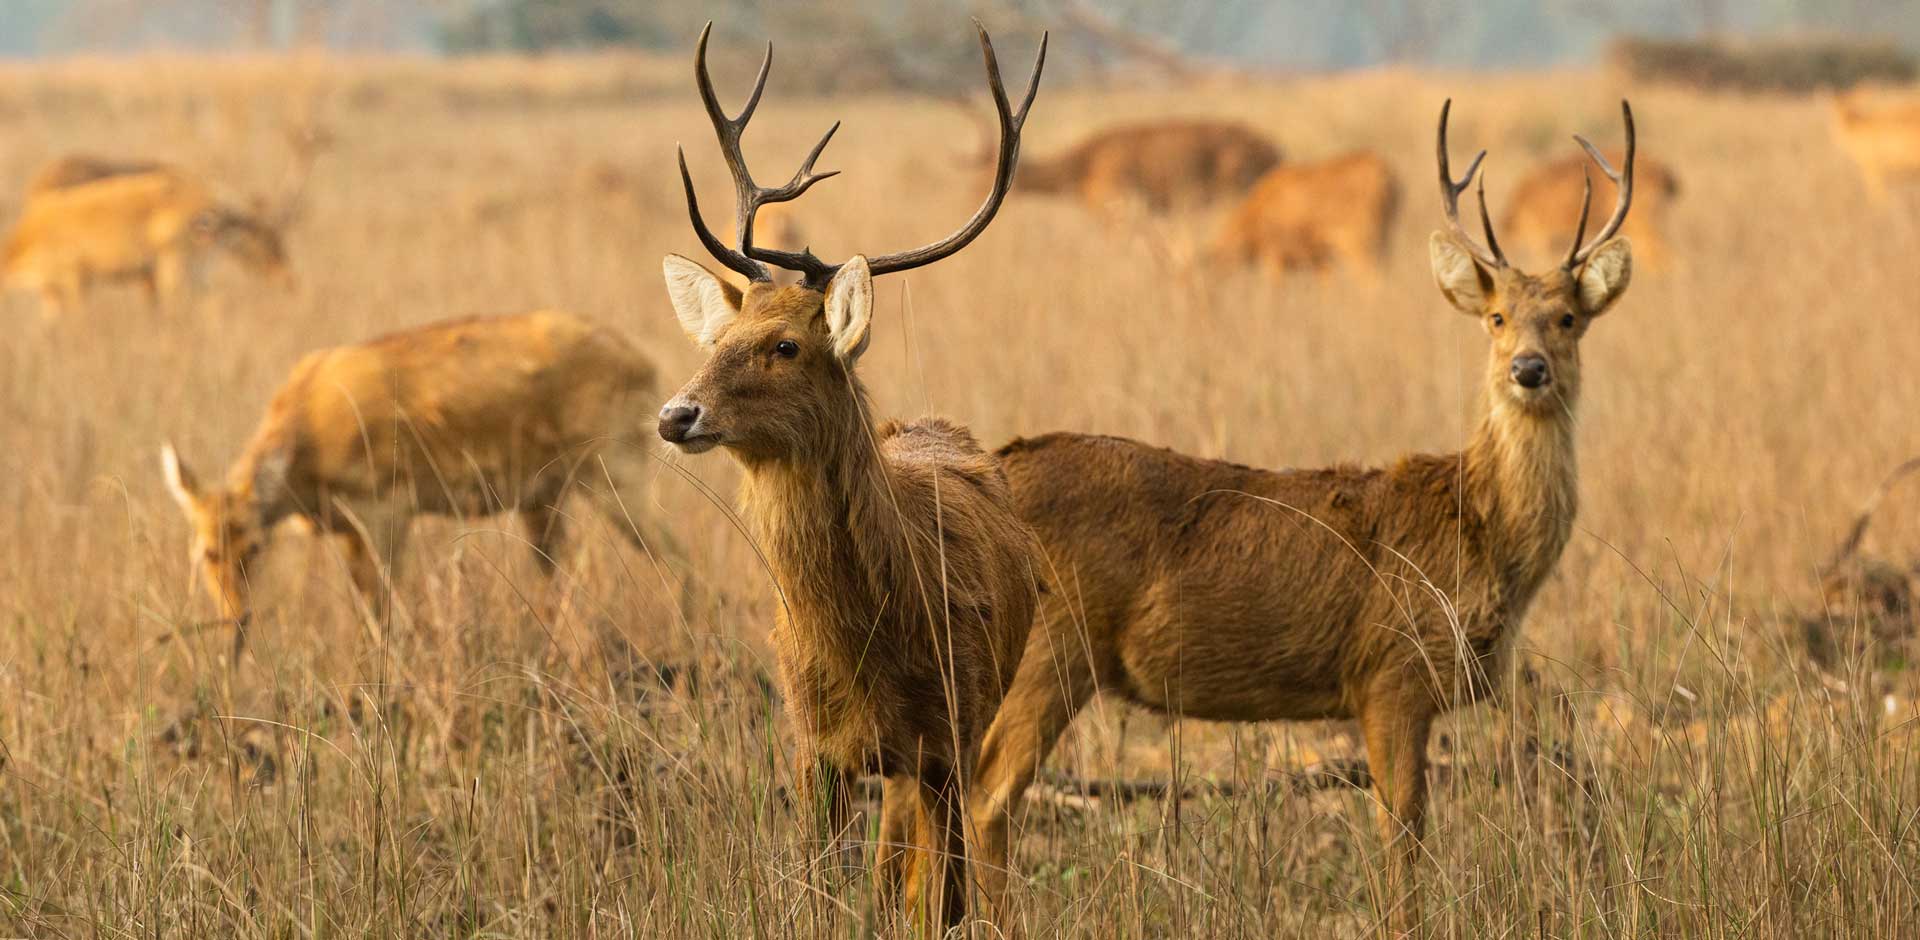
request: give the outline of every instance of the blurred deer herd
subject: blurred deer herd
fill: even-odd
[[[832,128],[779,186],[757,181],[739,145],[767,84],[771,54],[736,115],[727,115],[707,73],[705,34],[695,54],[697,86],[739,200],[723,225],[708,226],[684,152],[680,164],[693,233],[723,272],[675,254],[663,262],[667,300],[706,362],[694,376],[667,376],[621,332],[559,310],[443,322],[305,356],[265,408],[257,430],[223,475],[208,479],[169,443],[157,464],[192,530],[190,563],[234,638],[230,663],[242,669],[262,556],[279,527],[335,539],[372,633],[391,628],[390,605],[413,516],[517,515],[540,569],[551,574],[569,519],[559,504],[582,488],[639,552],[686,564],[672,531],[629,497],[643,486],[608,442],[623,434],[656,435],[688,455],[724,449],[743,473],[738,509],[782,599],[772,632],[793,738],[796,810],[828,843],[866,832],[853,816],[855,776],[884,777],[875,862],[901,910],[937,930],[1006,904],[1014,812],[1075,712],[1100,693],[1168,714],[1231,721],[1353,719],[1369,756],[1395,931],[1414,932],[1431,725],[1445,711],[1497,694],[1506,654],[1574,528],[1578,490],[1574,415],[1584,375],[1579,342],[1623,298],[1634,273],[1690,264],[1664,230],[1696,167],[1675,167],[1637,137],[1632,108],[1622,101],[1620,136],[1530,168],[1495,221],[1480,178],[1477,213],[1459,216],[1484,152],[1456,179],[1450,169],[1447,105],[1438,101],[1437,170],[1444,213],[1428,257],[1440,295],[1487,334],[1484,402],[1474,431],[1455,454],[1409,454],[1385,467],[1271,471],[1193,457],[1132,440],[1044,431],[988,450],[956,420],[875,416],[856,366],[876,330],[874,278],[937,262],[983,235],[1006,199],[1068,199],[1114,224],[1205,207],[1218,221],[1180,261],[1194,272],[1254,268],[1273,278],[1377,279],[1410,186],[1380,153],[1359,149],[1302,163],[1254,127],[1218,118],[1116,122],[1055,153],[1021,153],[1028,108],[1042,91],[1044,38],[1026,83],[1010,95],[985,29],[979,30],[992,114],[963,101],[981,131],[964,179],[986,197],[950,237],[922,248],[826,263],[810,251],[795,200],[833,173],[816,171]],[[277,191],[235,200],[201,172],[128,154],[68,154],[29,179],[2,261],[6,286],[35,296],[45,317],[85,318],[96,290],[135,284],[155,309],[186,309],[217,258],[295,291],[299,266],[286,243],[330,134],[312,115],[288,118],[284,179]],[[1857,163],[1865,187],[1882,202],[1920,184],[1920,97],[1856,92],[1831,98],[1833,142]],[[1831,601],[1867,594],[1886,617],[1912,617],[1911,570],[1856,554],[1870,511],[1825,571]],[[1500,239],[1536,255],[1564,249],[1558,264],[1530,274],[1510,264]]]

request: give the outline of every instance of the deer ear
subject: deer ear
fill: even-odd
[[[835,355],[848,365],[852,365],[867,348],[873,301],[872,277],[868,261],[864,256],[856,255],[842,266],[828,286],[825,313]]]
[[[194,474],[180,459],[175,448],[170,441],[163,445],[161,452],[161,463],[166,482],[170,492],[177,503],[184,509],[191,511],[198,502],[200,497],[199,485]]]
[[[1580,301],[1587,316],[1598,316],[1612,306],[1625,291],[1631,280],[1631,264],[1630,243],[1626,237],[1615,237],[1597,248],[1580,268],[1577,279]]]
[[[668,291],[676,315],[687,335],[699,346],[711,346],[719,334],[738,313],[742,299],[741,290],[722,280],[699,264],[679,255],[669,254],[664,259],[663,270]]]
[[[1444,297],[1457,309],[1476,318],[1484,314],[1494,286],[1492,275],[1450,233],[1435,231],[1430,238],[1430,260],[1436,283]]]

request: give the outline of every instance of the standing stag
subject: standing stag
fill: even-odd
[[[1617,234],[1633,196],[1634,123],[1625,102],[1626,160],[1618,175],[1584,139],[1575,138],[1619,186],[1616,209],[1593,242],[1585,243],[1586,210],[1562,265],[1536,276],[1512,268],[1499,249],[1480,194],[1486,247],[1476,245],[1460,225],[1457,203],[1485,152],[1456,184],[1448,172],[1445,107],[1440,114],[1438,159],[1448,229],[1431,236],[1431,259],[1438,286],[1450,304],[1479,321],[1491,339],[1483,418],[1463,452],[1406,455],[1386,467],[1272,471],[1190,457],[1124,439],[1065,433],[1012,442],[998,452],[1023,517],[1041,534],[1050,587],[1012,689],[983,746],[976,806],[987,861],[1005,864],[1010,813],[1074,713],[1098,690],[1177,716],[1230,721],[1358,719],[1363,729],[1379,801],[1396,925],[1408,928],[1419,920],[1413,879],[1426,802],[1427,741],[1436,715],[1488,693],[1488,677],[1518,632],[1528,606],[1569,540],[1577,496],[1574,413],[1582,379],[1578,344],[1593,321],[1618,301],[1630,281],[1629,244]]]
[[[1266,173],[1218,229],[1210,249],[1215,261],[1232,264],[1256,264],[1276,278],[1297,270],[1325,271],[1337,263],[1367,276],[1376,273],[1384,261],[1400,195],[1399,186],[1385,160],[1372,152],[1358,152],[1310,163],[1282,165]]]
[[[0,279],[9,288],[39,292],[44,316],[51,318],[80,305],[95,283],[132,280],[142,285],[151,306],[157,307],[199,278],[199,270],[214,251],[224,252],[249,270],[291,288],[294,282],[282,235],[295,219],[320,139],[309,134],[291,134],[295,157],[278,200],[244,209],[217,200],[204,182],[168,165],[80,156],[58,159],[35,176],[19,220],[0,254]]]
[[[655,394],[653,365],[623,337],[572,314],[548,311],[520,315],[451,321],[306,355],[275,395],[260,425],[219,486],[204,486],[169,443],[162,452],[166,483],[193,527],[191,558],[222,616],[234,625],[236,662],[250,621],[252,580],[276,524],[302,518],[313,531],[342,536],[353,585],[370,610],[378,611],[382,574],[394,578],[412,517],[420,515],[480,516],[516,511],[524,522],[537,563],[550,574],[566,521],[558,508],[571,482],[601,479],[601,456],[617,482],[624,468],[611,448],[633,410]],[[613,525],[645,550],[632,521],[616,510]]]
[[[754,244],[756,210],[793,199],[827,176],[812,167],[834,132],[830,128],[785,187],[756,185],[739,145],[768,77],[772,47],[740,115],[728,118],[717,101],[705,63],[706,31],[696,49],[696,82],[737,189],[736,246],[723,245],[704,223],[682,153],[681,168],[693,228],[709,254],[750,281],[744,293],[687,258],[669,254],[663,268],[674,310],[689,336],[710,354],[706,363],[660,412],[659,435],[688,454],[725,447],[744,470],[740,504],[776,578],[781,604],[773,638],[797,743],[796,774],[803,803],[823,811],[830,840],[845,827],[850,807],[845,776],[874,768],[884,775],[880,868],[892,889],[913,874],[906,903],[933,924],[952,925],[964,915],[968,888],[963,816],[979,745],[1024,648],[1036,602],[1034,536],[1015,516],[1005,476],[964,427],[939,418],[876,423],[855,365],[868,344],[874,276],[917,268],[952,255],[976,238],[995,216],[1012,181],[1021,132],[1045,62],[1044,36],[1024,100],[1016,113],[1009,104],[988,34],[976,21],[1001,135],[993,187],[972,220],[943,241],[911,251],[829,265],[807,251],[776,250]],[[770,265],[802,274],[798,285],[775,286]]]

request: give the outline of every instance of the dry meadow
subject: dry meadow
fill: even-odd
[[[238,200],[273,188],[287,159],[281,128],[289,109],[311,106],[331,135],[290,246],[301,284],[289,293],[218,265],[193,303],[156,315],[134,289],[103,289],[85,311],[43,324],[29,295],[0,306],[0,935],[45,937],[811,937],[890,932],[861,875],[829,897],[808,890],[802,829],[785,803],[787,731],[765,685],[774,588],[730,510],[735,471],[724,457],[668,458],[643,413],[618,448],[647,464],[648,490],[626,495],[689,548],[685,566],[634,553],[596,521],[547,587],[509,519],[422,524],[385,635],[360,622],[337,551],[285,531],[258,581],[251,651],[236,665],[188,573],[186,526],[164,490],[156,452],[168,438],[211,473],[240,448],[275,388],[302,352],[452,316],[561,306],[620,327],[652,352],[671,390],[699,361],[672,318],[659,271],[664,252],[702,256],[685,220],[672,154],[683,141],[709,206],[727,206],[727,181],[683,61],[151,60],[5,67],[0,92],[0,183],[9,216],[30,173],[65,151],[162,158],[203,173]],[[1119,116],[1235,115],[1270,132],[1294,159],[1373,147],[1392,164],[1407,193],[1380,281],[1195,270],[1186,262],[1210,218],[1106,220],[1067,203],[1015,196],[985,237],[947,263],[882,281],[873,348],[861,365],[882,413],[954,415],[990,444],[1059,428],[1115,434],[1261,466],[1304,466],[1458,447],[1473,423],[1485,338],[1432,288],[1424,240],[1438,224],[1431,136],[1441,98],[1453,96],[1456,153],[1487,146],[1495,207],[1526,168],[1569,151],[1571,131],[1617,143],[1619,95],[1632,94],[1644,149],[1681,175],[1669,268],[1645,272],[1585,341],[1579,525],[1521,640],[1535,684],[1442,722],[1423,890],[1431,933],[1449,937],[1887,937],[1920,935],[1920,723],[1900,649],[1868,648],[1817,674],[1801,651],[1804,620],[1865,630],[1846,608],[1823,606],[1816,570],[1880,475],[1919,450],[1920,201],[1874,205],[1831,135],[1823,101],[1626,87],[1608,73],[1374,73],[1171,90],[1043,86],[1025,152],[1045,155]],[[1359,753],[1343,727],[1177,723],[1108,703],[1081,716],[1051,765],[1082,780],[1179,778],[1183,798],[1121,801],[1044,788],[1025,810],[1012,930],[1032,937],[1367,936],[1381,900],[1368,792],[1288,785],[1306,767]],[[905,97],[806,98],[782,93],[779,66],[746,146],[764,178],[783,178],[826,124],[847,121],[820,165],[845,171],[805,197],[800,224],[823,257],[896,250],[936,239],[973,211],[982,181],[959,165],[974,125],[948,103]],[[1913,558],[1920,495],[1893,497],[1868,544],[1877,555]],[[716,49],[723,99],[738,102],[752,52]],[[1024,75],[1027,51],[1003,48],[1010,72]]]

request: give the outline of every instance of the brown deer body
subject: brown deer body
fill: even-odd
[[[143,287],[150,304],[157,307],[197,279],[206,260],[218,250],[254,273],[291,288],[294,282],[282,235],[295,217],[310,167],[325,138],[307,128],[289,132],[295,154],[283,190],[271,208],[242,209],[220,202],[203,182],[178,169],[157,163],[74,156],[56,160],[34,177],[20,218],[0,254],[0,280],[9,288],[39,292],[43,314],[51,318],[80,305],[94,284],[132,280]]]
[[[655,394],[655,369],[625,338],[572,314],[545,311],[521,315],[449,321],[306,355],[273,399],[258,429],[228,471],[224,485],[204,487],[168,444],[162,462],[170,488],[194,529],[192,557],[222,614],[237,626],[236,654],[251,612],[250,574],[278,522],[298,516],[318,532],[342,535],[353,584],[370,607],[376,604],[384,566],[390,578],[403,552],[409,519],[418,515],[480,516],[516,511],[525,523],[537,562],[548,572],[565,529],[558,507],[577,471],[585,483],[602,477],[596,458],[607,454],[609,470],[619,468],[609,447],[614,436],[632,431],[628,415]],[[614,526],[638,541],[630,523],[622,517]]]
[[[707,251],[752,282],[743,293],[685,257],[668,256],[664,270],[676,314],[694,342],[710,350],[708,361],[660,413],[660,436],[691,454],[724,447],[745,471],[739,505],[768,561],[782,599],[773,638],[795,734],[798,789],[804,803],[823,811],[829,840],[839,835],[850,811],[845,777],[872,769],[884,774],[880,869],[894,888],[914,872],[907,899],[932,925],[951,926],[964,914],[968,890],[964,812],[977,750],[1021,655],[1037,601],[1035,540],[1014,513],[1004,474],[963,427],[935,417],[908,423],[876,422],[854,368],[869,339],[874,275],[926,265],[959,250],[986,228],[1010,184],[1021,128],[1038,83],[1045,42],[1023,105],[1011,111],[986,32],[979,34],[1003,133],[994,187],[969,224],[943,242],[914,251],[829,265],[806,251],[784,251],[755,245],[755,212],[764,204],[790,201],[826,175],[812,170],[829,132],[786,186],[772,190],[753,184],[738,143],[765,84],[766,65],[740,116],[723,114],[705,70],[705,32],[696,57],[697,82],[736,182],[739,199],[733,248],[713,237],[699,213],[690,176],[685,179],[691,218]],[[769,264],[804,274],[799,285],[775,286]]]
[[[1242,264],[1254,263],[1277,277],[1296,270],[1325,270],[1336,263],[1365,274],[1376,273],[1385,260],[1388,240],[1400,199],[1399,185],[1385,161],[1374,153],[1358,152],[1310,163],[1282,165],[1266,173],[1222,224],[1213,239],[1211,254],[1219,262]]]
[[[1134,205],[1156,212],[1192,209],[1239,196],[1281,161],[1280,149],[1257,131],[1238,123],[1201,120],[1168,120],[1106,128],[1053,157],[1028,159],[1022,166],[1016,188],[1017,192],[1069,196],[1097,209]]]
[[[1857,164],[1870,195],[1877,201],[1885,202],[1892,187],[1920,183],[1920,97],[1888,95],[1884,97],[1853,92],[1837,96],[1832,101],[1835,134],[1840,145]]]
[[[1585,157],[1577,154],[1544,164],[1524,176],[1512,193],[1500,227],[1510,240],[1530,252],[1545,254],[1558,239],[1564,238],[1565,220],[1579,213],[1587,180]],[[1635,264],[1642,269],[1660,269],[1672,263],[1672,254],[1664,234],[1671,208],[1681,192],[1678,177],[1665,165],[1641,155],[1635,166],[1634,213],[1622,227],[1622,234],[1632,240]],[[1624,157],[1619,150],[1606,150],[1603,155],[1616,164]]]
[[[1435,276],[1450,303],[1480,320],[1491,337],[1484,416],[1464,451],[1404,457],[1385,467],[1272,471],[1189,457],[1127,440],[1066,433],[1015,441],[999,452],[1022,515],[1042,537],[1050,589],[1012,689],[983,747],[976,807],[990,860],[1005,861],[1010,813],[1074,713],[1099,690],[1175,715],[1235,721],[1353,718],[1361,725],[1379,796],[1381,833],[1391,847],[1388,884],[1397,892],[1410,890],[1424,811],[1427,733],[1437,714],[1486,693],[1489,669],[1510,645],[1537,589],[1553,569],[1571,530],[1577,494],[1573,412],[1582,379],[1577,344],[1590,323],[1620,296],[1630,276],[1627,242],[1613,238],[1631,194],[1631,155],[1615,218],[1559,269],[1533,277],[1508,267],[1501,254],[1473,246],[1457,224],[1457,193],[1443,155],[1440,167],[1452,230],[1431,240]],[[1404,925],[1417,918],[1417,908],[1403,903],[1394,917]]]

